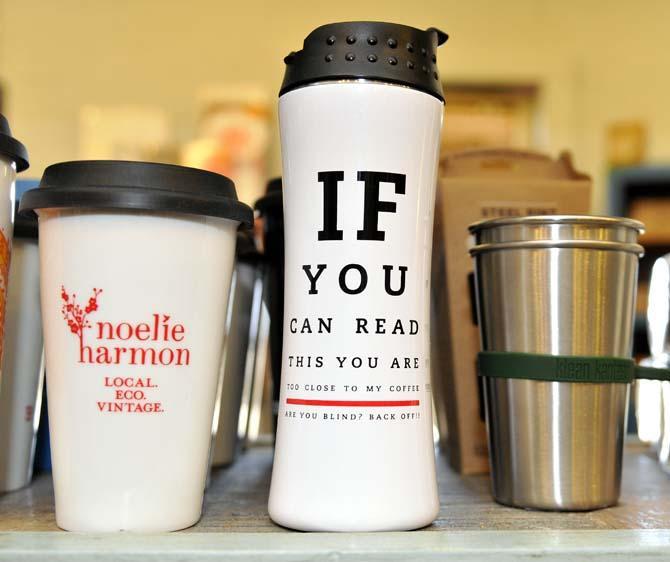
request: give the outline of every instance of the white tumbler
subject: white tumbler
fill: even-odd
[[[0,387],[0,492],[8,492],[26,486],[31,480],[44,371],[43,354],[43,344],[39,289],[39,260],[37,220],[17,215],[14,226],[6,315],[5,348],[2,363],[2,379]]]
[[[201,515],[228,297],[234,259],[237,226],[252,221],[251,209],[237,200],[233,182],[211,172],[176,166],[132,162],[94,161],[57,164],[46,169],[39,188],[26,193],[21,200],[21,212],[35,209],[39,217],[41,284],[50,430],[57,525],[72,531],[131,531],[156,532],[176,530],[196,524]]]
[[[375,22],[350,22],[320,26],[305,39],[303,50],[289,55],[279,103],[283,174],[286,247],[284,329],[281,389],[275,457],[268,511],[274,521],[286,527],[312,531],[384,531],[415,529],[432,523],[439,510],[432,429],[429,353],[429,289],[433,212],[444,101],[434,55],[447,36],[434,28],[425,31],[401,25]]]
[[[29,167],[28,156],[25,146],[13,136],[7,119],[0,113],[0,360],[3,354],[4,325],[6,306],[6,298],[9,275],[13,221],[14,215],[15,182],[17,173],[25,170]]]

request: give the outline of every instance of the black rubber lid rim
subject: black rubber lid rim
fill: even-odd
[[[29,161],[27,149],[21,142],[12,136],[11,130],[7,119],[0,113],[0,156],[4,156],[15,163],[17,172],[22,172],[29,168]]]
[[[17,202],[15,208],[16,211],[13,230],[13,238],[30,239],[38,239],[38,222],[35,216],[22,215],[18,213],[19,203]]]
[[[283,203],[283,192],[274,192],[267,194],[258,200],[256,202],[254,207],[263,215],[269,211],[273,211],[278,208],[282,209]]]
[[[254,205],[254,208],[264,215],[270,212],[283,211],[283,192],[282,177],[277,177],[268,181],[266,188],[266,194],[262,197],[258,199]]]
[[[19,212],[24,213],[46,208],[71,208],[149,211],[208,216],[229,219],[249,226],[253,225],[253,213],[251,208],[238,200],[233,182],[227,177],[208,171],[166,164],[118,161],[82,161],[57,164],[46,169],[39,188],[28,191],[22,196]]]

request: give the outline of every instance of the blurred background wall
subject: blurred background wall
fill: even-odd
[[[401,22],[420,27],[437,26],[452,36],[438,59],[442,77],[449,84],[506,83],[538,86],[531,146],[554,154],[565,148],[574,154],[576,167],[595,176],[594,209],[603,209],[608,163],[608,132],[613,124],[632,121],[645,127],[645,161],[670,161],[670,76],[668,72],[667,25],[670,20],[670,2],[659,0],[562,0],[423,0],[417,3],[397,0],[286,1],[144,0],[0,0],[0,82],[4,89],[3,111],[9,115],[17,133],[30,149],[35,177],[50,162],[75,158],[80,152],[79,116],[83,105],[131,104],[156,106],[165,110],[176,142],[185,143],[194,136],[198,121],[196,99],[201,88],[209,84],[250,83],[268,93],[272,110],[283,73],[283,56],[300,48],[303,37],[317,25],[338,20],[377,19]],[[269,175],[281,172],[273,113],[269,157]]]

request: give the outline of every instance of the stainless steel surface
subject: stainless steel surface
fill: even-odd
[[[235,268],[229,307],[229,312],[222,364],[222,370],[215,417],[214,438],[212,450],[212,466],[223,466],[232,463],[235,458],[238,447],[238,429],[246,365],[249,347],[251,318],[255,283],[258,271],[254,264],[238,262]]]
[[[473,227],[479,245],[486,244],[486,251],[473,247],[483,350],[524,352],[564,355],[597,355],[629,358],[631,354],[634,305],[639,251],[633,247],[642,225],[629,221],[580,217],[534,217],[530,219],[505,219]],[[494,496],[499,502],[520,507],[563,510],[588,510],[615,504],[620,494],[621,460],[629,388],[627,384],[562,383],[512,379],[486,379],[485,391]]]
[[[605,217],[578,215],[552,215],[543,216],[508,217],[477,222],[470,226],[469,231],[477,236],[478,244],[490,243],[541,240],[559,241],[578,240],[611,241],[627,243],[636,243],[638,235],[644,231],[644,225],[638,221],[624,218]]]
[[[265,302],[268,283],[267,278],[268,272],[266,268],[259,268],[254,279],[251,309],[251,315],[241,403],[238,426],[238,435],[244,448],[262,443],[266,444],[273,441],[273,435],[262,433],[263,407],[264,396],[268,394],[267,384],[271,384],[271,379],[268,375],[270,367],[269,347],[270,325],[270,316]]]
[[[638,244],[623,243],[619,242],[590,240],[534,240],[530,241],[521,241],[479,244],[470,249],[471,255],[492,251],[508,250],[529,249],[568,248],[594,249],[595,250],[628,252],[639,256],[643,255],[644,251],[643,247]]]

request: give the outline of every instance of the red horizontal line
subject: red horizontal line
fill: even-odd
[[[420,400],[402,400],[380,401],[350,400],[325,400],[309,399],[287,398],[286,403],[292,405],[321,406],[348,407],[392,407],[415,406],[420,406]]]

